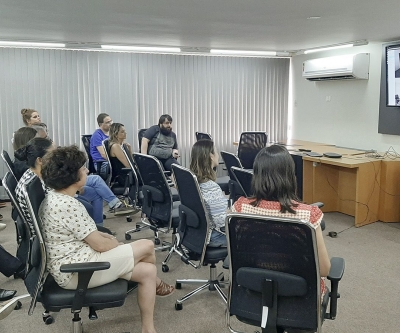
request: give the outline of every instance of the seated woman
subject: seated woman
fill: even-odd
[[[235,203],[231,211],[262,215],[267,215],[291,218],[296,218],[307,221],[316,229],[316,240],[317,244],[320,270],[320,276],[325,278],[328,274],[330,269],[330,261],[324,241],[320,225],[323,215],[322,211],[316,206],[312,206],[301,203],[296,194],[296,184],[294,162],[292,158],[284,146],[274,145],[262,149],[255,158],[253,172],[252,185],[254,192],[254,198],[249,198],[241,197]],[[321,287],[322,295],[325,291],[325,284],[324,279],[321,279]]]
[[[109,137],[109,143],[108,150],[112,171],[111,182],[117,182],[123,186],[126,184],[126,178],[121,173],[121,168],[130,168],[129,162],[125,156],[122,149],[122,144],[129,148],[128,149],[132,156],[132,150],[130,144],[124,141],[126,140],[126,132],[123,124],[119,123],[114,123],[110,126]]]
[[[228,207],[228,199],[226,198],[219,185],[215,182],[216,178],[216,173],[213,169],[219,165],[219,155],[214,146],[213,140],[199,140],[193,145],[191,153],[190,170],[196,175],[205,204],[209,220],[211,224],[211,228],[209,231],[209,245],[217,247],[227,245],[226,235],[220,229],[225,226],[225,220]]]
[[[12,141],[13,145],[14,152],[23,147],[32,139],[39,136],[37,130],[31,127],[23,127],[14,132]],[[29,168],[25,161],[22,161],[17,158],[16,157],[14,161],[15,175],[18,181],[27,169]]]
[[[90,215],[95,221],[98,226],[103,226],[103,202],[105,201],[109,204],[110,211],[117,215],[123,215],[132,213],[135,210],[130,207],[126,207],[112,192],[99,175],[89,175],[85,186],[80,189],[77,199],[83,203],[87,209]],[[40,133],[33,128],[34,124],[32,127],[25,127],[21,128],[15,132],[13,145],[15,152],[14,154],[16,158],[14,164],[16,168],[16,176],[18,180],[21,178],[24,173],[30,166],[27,165],[28,152],[21,150],[19,156],[16,151],[24,147],[33,137],[38,137]],[[40,156],[31,156],[31,158],[41,158],[44,154]],[[35,155],[36,151],[31,150]],[[48,140],[53,141],[51,139],[47,138]]]
[[[22,188],[33,178],[37,176],[41,179],[41,173],[42,157],[50,150],[54,149],[54,145],[49,139],[39,138],[35,138],[31,140],[24,146],[15,152],[15,156],[23,162],[28,168],[22,176],[17,185],[16,190],[16,196],[21,208],[23,211],[25,219],[29,225],[33,234],[35,232],[28,212],[26,200],[22,193]],[[93,218],[99,215],[94,209],[100,210],[101,215],[103,211],[103,201],[100,197],[100,203],[97,199],[97,205],[92,206],[92,204],[82,196],[78,195],[75,198],[82,203],[86,209],[89,215]],[[102,226],[102,224],[97,224],[98,229],[104,232],[111,233],[109,229]],[[93,189],[86,191],[90,194]],[[51,189],[45,188],[45,192]],[[105,184],[103,185],[109,190]],[[101,216],[101,222],[103,217]]]
[[[21,114],[22,118],[23,121],[26,126],[30,126],[34,124],[40,123],[41,121],[39,113],[36,110],[32,109],[25,108],[21,110]]]
[[[61,287],[67,289],[76,289],[78,280],[77,274],[61,273],[60,266],[69,263],[106,261],[111,263],[111,268],[105,271],[98,271],[94,273],[89,283],[89,288],[103,285],[111,282],[119,278],[139,282],[138,300],[142,321],[142,332],[156,332],[153,321],[155,295],[164,296],[171,295],[175,288],[160,280],[157,275],[154,246],[151,241],[143,239],[127,244],[121,244],[113,236],[97,231],[94,221],[89,217],[84,208],[74,197],[76,191],[85,184],[88,171],[85,165],[87,156],[75,146],[54,149],[43,157],[42,178],[46,186],[55,189],[47,194],[39,209],[39,214],[41,221],[48,254],[47,269]]]

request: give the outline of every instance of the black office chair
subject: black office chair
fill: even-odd
[[[90,307],[89,318],[94,319],[98,318],[95,311],[107,308],[123,306],[128,290],[128,281],[120,279],[105,285],[99,287],[88,289],[87,286],[94,271],[103,270],[110,268],[110,262],[97,262],[75,263],[61,266],[60,270],[65,273],[70,272],[77,272],[79,277],[77,290],[69,290],[61,288],[48,273],[46,269],[46,263],[47,259],[46,246],[42,234],[41,222],[38,213],[40,205],[45,196],[40,179],[36,177],[22,190],[28,204],[29,213],[32,219],[36,233],[31,242],[31,254],[29,262],[30,268],[24,281],[26,287],[32,298],[31,304],[28,312],[30,316],[35,308],[37,302],[41,302],[46,310],[46,312],[51,311],[58,312],[63,309],[70,308],[73,314],[72,325],[72,332],[77,333],[82,332],[82,322],[80,317],[81,307]],[[46,315],[47,320],[50,317]]]
[[[127,207],[131,207],[135,208],[138,194],[138,179],[134,178],[133,170],[130,168],[122,168],[119,176],[126,181],[122,182],[124,183],[119,182],[116,177],[117,175],[113,174],[113,169],[110,157],[109,139],[105,139],[102,143],[103,148],[109,165],[109,172],[105,181],[111,190],[121,201]],[[128,222],[132,221],[132,217],[128,216],[126,218]]]
[[[97,172],[95,168],[93,159],[90,153],[90,142],[92,135],[90,134],[83,134],[82,136],[81,134],[81,139],[88,157],[88,169],[90,174],[98,174],[99,176],[99,172]],[[100,170],[103,162],[96,162],[97,164],[97,170]]]
[[[200,141],[198,140],[204,139],[213,140],[211,135],[207,133],[200,132],[196,132],[195,134],[196,138],[196,141]]]
[[[324,319],[335,319],[337,310],[338,284],[342,277],[344,270],[344,260],[340,258],[331,258],[331,269],[328,278],[331,282],[331,292],[327,292],[321,301],[321,287],[315,229],[310,225],[302,220],[235,213],[227,216],[226,225],[229,253],[230,286],[228,299],[227,324],[230,330],[234,332],[230,322],[231,316],[235,316],[241,321],[251,325],[261,327],[263,333],[278,333],[289,332],[293,329],[310,331],[319,333]],[[330,313],[326,313],[328,304],[330,297]]]
[[[155,235],[155,245],[163,245],[156,249],[169,249],[174,248],[176,232],[179,225],[179,216],[178,211],[179,201],[174,201],[171,189],[166,178],[161,164],[158,159],[152,156],[143,154],[135,153],[134,158],[143,182],[142,190],[143,194],[142,213],[146,214],[142,218],[142,223],[148,225]],[[158,232],[167,233],[172,229],[172,243],[165,242],[161,243]],[[167,261],[163,261],[163,271],[168,271]]]
[[[144,198],[142,189],[143,183],[137,166],[130,151],[126,145],[123,145],[122,148],[124,154],[127,159],[129,164],[132,171],[132,175],[134,180],[135,192],[136,193],[135,198],[134,204],[136,209],[141,209],[143,204],[143,200]],[[131,229],[125,232],[125,240],[131,240],[131,234],[149,228],[149,225],[137,223],[134,229]]]
[[[2,180],[2,184],[6,191],[12,203],[13,208],[12,215],[13,221],[14,219],[16,229],[17,245],[16,257],[26,266],[24,270],[18,272],[18,277],[24,278],[27,271],[28,259],[30,255],[30,243],[31,235],[29,227],[26,222],[20,206],[18,200],[17,200],[15,191],[17,186],[17,182],[14,176],[9,172],[7,172]]]
[[[240,159],[242,166],[246,169],[253,169],[254,160],[259,151],[267,145],[267,141],[268,137],[267,133],[263,132],[242,132],[240,138],[238,149],[238,158]]]
[[[231,167],[231,171],[245,196],[248,198],[253,196],[252,181],[253,174],[253,170],[240,168],[236,167],[232,166],[234,167]]]
[[[216,264],[226,258],[227,254],[227,247],[211,247],[207,245],[208,236],[210,223],[207,216],[205,206],[196,176],[190,170],[178,165],[173,164],[172,168],[177,184],[178,189],[181,199],[181,204],[179,207],[180,225],[179,232],[182,246],[188,250],[181,258],[182,261],[197,269],[203,266],[210,264],[210,274],[208,280],[192,279],[178,279],[176,282],[176,288],[181,289],[183,283],[195,284],[197,283],[204,284],[176,301],[175,310],[182,310],[184,301],[205,289],[212,291],[217,291],[226,305],[227,299],[220,286],[227,284],[223,280],[223,273],[217,275]],[[194,262],[198,260],[197,264]]]
[[[3,150],[1,154],[1,156],[6,165],[13,177],[17,180],[14,164],[9,155],[7,151]]]
[[[228,185],[229,185],[229,191],[230,195],[229,197],[230,205],[231,205],[240,197],[245,195],[243,191],[232,172],[231,169],[234,166],[239,168],[243,168],[240,161],[236,155],[225,151],[221,151],[221,156],[223,160],[228,171],[228,174],[230,178]]]

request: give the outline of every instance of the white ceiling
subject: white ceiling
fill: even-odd
[[[45,0],[0,0],[0,40],[41,41],[105,44],[122,44],[152,46],[174,46],[186,49],[197,48],[204,50],[211,48],[254,50],[291,51],[324,46],[358,40],[385,41],[400,39],[400,27],[399,23],[400,7],[400,0],[214,0]],[[311,16],[321,16],[316,20],[306,19]]]

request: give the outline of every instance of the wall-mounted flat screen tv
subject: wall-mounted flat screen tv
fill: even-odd
[[[387,80],[386,90],[387,96],[387,106],[400,106],[400,44],[396,44],[394,45],[390,45],[386,47],[386,58]]]

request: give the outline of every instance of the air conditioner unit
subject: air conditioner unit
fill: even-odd
[[[369,53],[358,53],[360,54],[355,54],[313,59],[303,62],[303,77],[311,81],[335,80],[352,79],[369,79]]]

